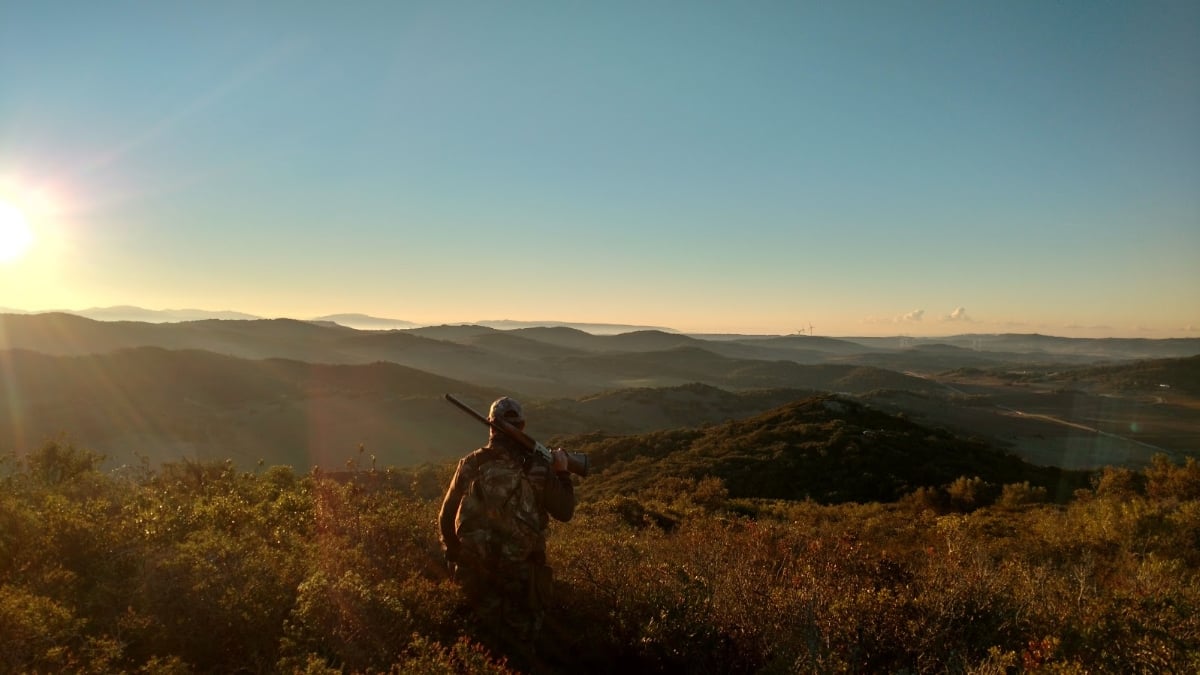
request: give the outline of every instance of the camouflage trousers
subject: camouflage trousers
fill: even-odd
[[[531,649],[541,630],[548,601],[551,571],[548,566],[532,561],[488,565],[468,558],[456,566],[455,578],[461,585],[482,628],[504,642],[519,645],[524,649]]]

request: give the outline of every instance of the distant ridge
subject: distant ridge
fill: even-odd
[[[1188,357],[1200,354],[1200,338],[1070,338],[1033,333],[961,334],[946,336],[832,337],[826,336],[707,333],[685,333],[669,328],[626,324],[543,321],[494,320],[471,323],[444,323],[440,325],[354,313],[341,313],[312,318],[285,318],[289,321],[364,331],[416,330],[440,339],[478,335],[489,330],[508,331],[562,346],[587,349],[614,350],[645,349],[645,343],[680,346],[698,341],[710,350],[730,357],[820,363],[839,355],[841,360],[900,370],[930,368],[982,367],[1014,360],[1082,365],[1102,361]],[[0,307],[0,316],[36,316],[69,315],[106,323],[180,324],[209,321],[246,322],[264,321],[263,317],[230,310],[216,311],[190,308],[154,310],[128,305],[75,310],[33,311]]]
[[[343,326],[363,330],[377,330],[408,329],[423,325],[409,321],[378,317],[357,313],[341,313],[312,318],[312,321],[323,321],[336,323]]]
[[[0,307],[0,314],[37,314],[60,313],[71,314],[99,321],[130,321],[150,323],[166,323],[209,320],[259,320],[267,317],[229,310],[208,310],[191,308],[154,310],[132,305],[117,305],[105,307],[94,307],[81,310],[59,309],[40,311],[32,311]],[[652,330],[676,334],[680,331],[665,327],[623,324],[544,321],[487,320],[489,321],[443,323],[439,325],[472,325],[504,330],[540,327],[566,327],[591,333],[595,335],[612,335],[630,332]],[[434,326],[440,324],[415,322],[406,320],[375,316],[359,313],[337,313],[299,320],[336,323],[343,326],[360,330],[399,330]]]
[[[133,306],[124,306],[96,307],[76,311],[63,309],[63,312],[101,321],[132,321],[152,323],[180,322],[217,319],[222,320],[253,320],[263,318],[254,315],[228,310],[214,311],[190,308],[154,310]]]
[[[903,336],[881,337],[847,337],[841,339],[878,349],[889,350],[913,350],[936,344],[943,350],[947,347],[956,347],[972,351],[1010,354],[1051,354],[1082,357],[1089,359],[1116,359],[1184,357],[1200,354],[1200,338],[1073,338],[1030,333],[1007,333],[995,334],[978,333],[944,336],[907,337]]]
[[[551,328],[565,327],[583,331],[597,335],[611,335],[637,331],[651,330],[672,333],[680,332],[670,328],[654,326],[618,324],[545,321],[486,320],[474,322],[474,324],[503,330],[544,327]]]

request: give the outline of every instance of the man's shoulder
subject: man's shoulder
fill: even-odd
[[[463,468],[474,470],[482,465],[499,459],[503,459],[507,458],[507,454],[496,448],[485,446],[477,449],[467,454],[460,462]]]

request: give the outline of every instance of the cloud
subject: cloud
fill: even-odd
[[[948,315],[942,318],[943,321],[960,322],[973,322],[974,320],[967,315],[965,307],[959,306]]]
[[[916,309],[900,316],[884,317],[872,316],[862,319],[862,323],[871,324],[889,324],[916,323],[921,321],[925,312],[923,309]]]

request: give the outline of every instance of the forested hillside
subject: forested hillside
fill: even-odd
[[[793,402],[759,415],[699,429],[682,429],[630,436],[593,435],[559,439],[567,447],[590,454],[597,475],[588,482],[595,494],[614,494],[648,488],[665,476],[696,480],[709,476],[722,480],[732,496],[794,500],[812,499],[821,503],[893,501],[920,488],[941,486],[960,476],[976,477],[995,486],[1026,481],[1058,497],[1065,497],[1086,484],[1086,474],[1030,465],[979,441],[960,438],[942,429],[931,429],[844,397],[821,395]]]

